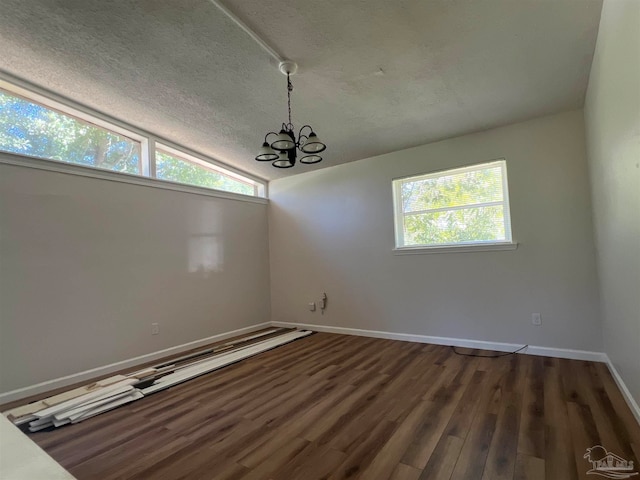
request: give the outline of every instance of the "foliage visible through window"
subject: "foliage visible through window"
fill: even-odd
[[[254,185],[239,180],[223,173],[216,171],[213,165],[209,166],[202,162],[191,161],[185,158],[179,158],[164,151],[158,149],[156,152],[156,177],[160,179],[178,182],[184,184],[193,185],[221,190],[248,195],[255,195],[255,189]]]
[[[396,239],[397,247],[427,247],[511,242],[511,233],[505,160],[474,166],[397,180],[393,182],[395,201],[396,229]]]
[[[140,174],[140,143],[78,119],[0,90],[0,149],[7,152],[135,174]]]
[[[253,196],[265,196],[264,183],[216,164],[185,153],[173,147],[158,144],[157,150],[152,147],[157,144],[149,135],[119,125],[55,100],[46,97],[0,79],[0,152],[4,152],[119,172],[155,178],[184,184]]]

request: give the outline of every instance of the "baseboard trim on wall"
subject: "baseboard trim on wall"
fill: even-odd
[[[614,380],[622,394],[626,402],[633,414],[639,425],[640,423],[640,407],[631,394],[629,390],[613,363],[608,356],[609,355],[604,354],[606,358],[606,362],[612,376]]]
[[[298,327],[321,332],[343,334],[424,343],[507,352],[518,350],[523,345],[509,343],[493,342],[447,337],[442,337],[381,331],[319,325],[284,322],[271,322],[271,326],[286,327]],[[607,362],[606,354],[599,352],[534,346],[530,346],[518,353],[551,357],[602,362]]]
[[[0,404],[5,403],[63,387],[135,366],[171,355],[226,339],[271,326],[270,322],[262,323],[215,335],[179,345],[99,367],[58,378],[0,394]]]

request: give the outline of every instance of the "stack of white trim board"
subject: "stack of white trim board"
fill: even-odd
[[[281,328],[272,328],[224,344],[173,359],[164,363],[125,375],[117,375],[3,412],[6,417],[16,425],[28,426],[28,431],[35,432],[43,429],[77,423],[135,400],[213,371],[266,351],[312,334],[312,331]]]

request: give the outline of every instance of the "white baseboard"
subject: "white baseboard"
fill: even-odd
[[[640,407],[631,394],[622,378],[612,362],[608,356],[609,355],[604,354],[606,358],[606,362],[612,376],[623,396],[626,402],[633,414],[639,425],[640,423]]]
[[[171,355],[226,339],[271,326],[270,322],[266,322],[259,324],[250,326],[219,334],[143,355],[117,362],[104,366],[80,372],[0,394],[0,403],[7,403],[34,395],[105,375],[117,371],[132,367]]]
[[[297,327],[322,332],[371,337],[423,343],[461,347],[507,352],[515,351],[524,346],[516,344],[465,339],[400,333],[319,325],[284,322],[271,322],[271,326],[286,327]],[[519,353],[534,355],[581,360],[601,362],[607,362],[606,354],[599,352],[532,346],[531,345]]]

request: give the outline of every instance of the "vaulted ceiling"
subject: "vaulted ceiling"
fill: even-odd
[[[0,0],[0,70],[266,179],[271,179],[357,160],[437,140],[582,106],[598,29],[602,0],[223,0],[224,4],[283,56],[299,63],[299,73],[293,77],[293,121],[299,126],[310,122],[328,146],[323,163],[281,171],[253,159],[266,131],[277,129],[286,118],[286,82],[275,62],[253,40],[207,0],[156,1],[76,0]]]

